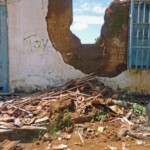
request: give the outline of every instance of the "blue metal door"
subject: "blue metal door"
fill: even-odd
[[[150,69],[150,0],[131,0],[130,18],[129,37],[129,41],[128,58],[128,68],[131,69]]]
[[[8,43],[7,34],[8,36],[7,29],[7,10],[6,5],[0,5],[0,91],[3,92],[8,92]]]

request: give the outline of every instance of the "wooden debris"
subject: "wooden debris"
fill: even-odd
[[[59,133],[59,138],[56,137],[57,143],[66,142],[63,144],[54,145],[47,147],[51,149],[60,150],[67,149],[66,141],[73,138],[71,134],[74,130],[77,135],[79,142],[77,145],[82,146],[86,144],[85,138],[93,139],[97,137],[101,140],[105,140],[104,136],[110,140],[115,140],[122,139],[122,137],[127,135],[133,138],[143,139],[146,138],[150,138],[150,134],[143,131],[143,133],[137,133],[142,131],[134,128],[138,126],[134,126],[135,122],[131,116],[133,111],[126,101],[121,101],[118,95],[119,100],[114,99],[110,96],[113,96],[115,92],[111,89],[100,83],[91,75],[81,79],[73,80],[63,85],[42,93],[37,93],[33,95],[28,96],[7,101],[0,104],[0,133],[10,132],[15,131],[19,132],[29,130],[45,130],[46,133],[40,137],[41,141],[49,141],[53,140],[50,135],[50,132],[54,129],[51,129],[51,125],[55,127],[56,122],[58,126],[62,126],[58,129],[64,131]],[[117,148],[112,146],[108,144],[107,149],[116,150]],[[127,150],[125,143],[122,143],[122,149]],[[5,145],[6,140],[1,146]],[[40,131],[34,131],[38,133]],[[121,122],[116,122],[119,120]]]
[[[30,112],[24,109],[17,107],[13,105],[11,107],[22,111],[32,116],[34,115]]]
[[[130,126],[124,125],[122,125],[119,129],[117,133],[117,136],[120,138],[127,135],[127,132],[131,131],[130,130]]]
[[[31,126],[23,126],[19,129],[24,130],[22,129],[27,130],[46,130],[48,128],[40,126],[39,127],[37,126],[33,126],[29,125]]]
[[[128,119],[129,119],[133,112],[133,109],[131,109],[126,115],[125,117]]]
[[[20,118],[17,118],[16,120],[15,118],[14,125],[18,127],[22,127],[23,125],[21,121],[20,122]]]
[[[36,118],[35,117],[33,118],[22,118],[22,120],[21,120],[24,125],[29,125],[33,123],[34,123],[34,122]]]
[[[122,144],[122,150],[130,150],[126,148],[126,145],[123,141]]]
[[[117,120],[121,120],[125,125],[129,126],[133,125],[132,120],[129,120],[131,115],[134,112],[130,111],[129,113],[123,108],[127,108],[128,103],[124,101],[113,99],[112,96],[117,93],[112,90],[101,83],[91,74],[81,79],[72,80],[58,87],[53,88],[52,90],[43,92],[42,94],[38,93],[24,97],[14,99],[1,103],[0,104],[0,132],[8,132],[14,130],[46,130],[49,125],[57,120],[57,114],[61,115],[62,120],[64,119],[65,113],[70,115],[69,120],[71,124],[77,124],[72,128],[79,128],[86,129],[89,127],[79,123],[83,123],[92,121],[95,116],[102,121],[101,112],[104,112],[108,122],[112,122]],[[77,133],[79,137],[83,146],[84,142],[82,135],[82,131],[78,131]],[[126,135],[127,130],[125,128],[124,132],[119,132],[119,137]],[[70,135],[65,135],[61,138],[70,139]],[[103,133],[103,128],[99,127],[99,132]],[[46,122],[43,127],[43,122]]]
[[[62,138],[67,140],[71,139],[71,134],[63,133],[62,136]]]
[[[123,115],[124,113],[123,112],[118,106],[114,105],[113,106],[109,106],[110,109],[114,112],[118,114],[119,114]]]
[[[112,103],[119,106],[123,107],[127,107],[128,105],[128,103],[124,101],[118,100],[116,100],[112,99]]]
[[[13,129],[0,129],[0,133],[4,133],[13,131]]]
[[[50,138],[50,134],[49,133],[45,133],[43,136],[44,139],[49,140]]]
[[[127,132],[127,135],[133,138],[140,139],[144,139],[146,137],[142,134],[144,133],[137,133]]]
[[[62,150],[67,148],[67,145],[63,144],[59,144],[61,145],[54,145],[53,144],[52,149],[57,150]]]
[[[44,122],[49,120],[49,117],[46,117],[42,118],[35,120],[35,123],[39,123]]]
[[[0,144],[0,149],[5,150],[14,150],[17,146],[17,144],[21,141],[11,141],[7,139]]]
[[[108,146],[109,149],[112,150],[117,150],[117,148],[112,146]]]
[[[83,145],[84,145],[84,141],[82,136],[79,130],[78,129],[77,133]]]
[[[123,121],[124,121],[130,125],[134,125],[135,124],[130,121],[125,117],[123,117]]]

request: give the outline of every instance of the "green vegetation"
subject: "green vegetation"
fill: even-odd
[[[61,130],[66,127],[69,127],[71,124],[71,117],[69,112],[67,111],[69,110],[65,110],[62,114],[60,113],[57,117],[55,121],[56,122],[51,123],[49,127],[48,128],[47,132],[51,134],[52,135],[53,135],[60,130]]]
[[[102,111],[103,112],[98,113],[100,114],[95,114],[93,117],[94,122],[95,121],[98,121],[102,118],[104,118],[108,115],[106,113]]]
[[[37,138],[45,134],[46,133],[50,133],[48,134],[53,135],[55,134],[59,131],[65,128],[70,126],[71,124],[71,117],[69,112],[67,111],[69,110],[65,110],[64,112],[58,114],[58,117],[57,115],[55,121],[49,124],[45,123],[39,124],[42,126],[47,126],[47,130],[41,130],[36,132],[37,137],[36,135],[36,137],[32,139],[33,142],[37,140]]]
[[[136,103],[131,103],[131,104],[133,108],[134,113],[141,114],[145,114],[146,110],[145,107]]]
[[[95,44],[98,44],[100,41],[100,36],[96,38],[95,39]]]
[[[57,132],[59,131],[59,124],[55,123],[52,123],[48,128],[47,132],[51,135],[53,135]]]

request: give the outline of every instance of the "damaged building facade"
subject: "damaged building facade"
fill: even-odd
[[[148,44],[150,39],[149,33],[150,23],[150,7],[149,0],[132,0],[132,3],[128,0],[112,2],[106,10],[104,19],[105,21],[101,33],[99,41],[95,44],[81,44],[80,39],[69,30],[73,20],[72,7],[72,0],[4,0],[0,0],[0,70],[0,90],[4,92],[11,92],[24,91],[26,92],[43,89],[50,87],[59,85],[71,79],[79,78],[91,73],[95,73],[99,80],[112,87],[117,88],[150,91],[150,73],[149,69],[150,65],[150,56]]]

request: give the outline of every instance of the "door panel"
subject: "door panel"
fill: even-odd
[[[150,4],[148,1],[144,0],[138,0],[140,1],[135,0],[131,0],[131,7],[130,16],[129,37],[129,41],[128,60],[128,68],[131,69],[150,69]]]
[[[0,88],[1,92],[8,92],[8,43],[7,34],[8,36],[7,29],[7,10],[6,5],[0,5]]]

